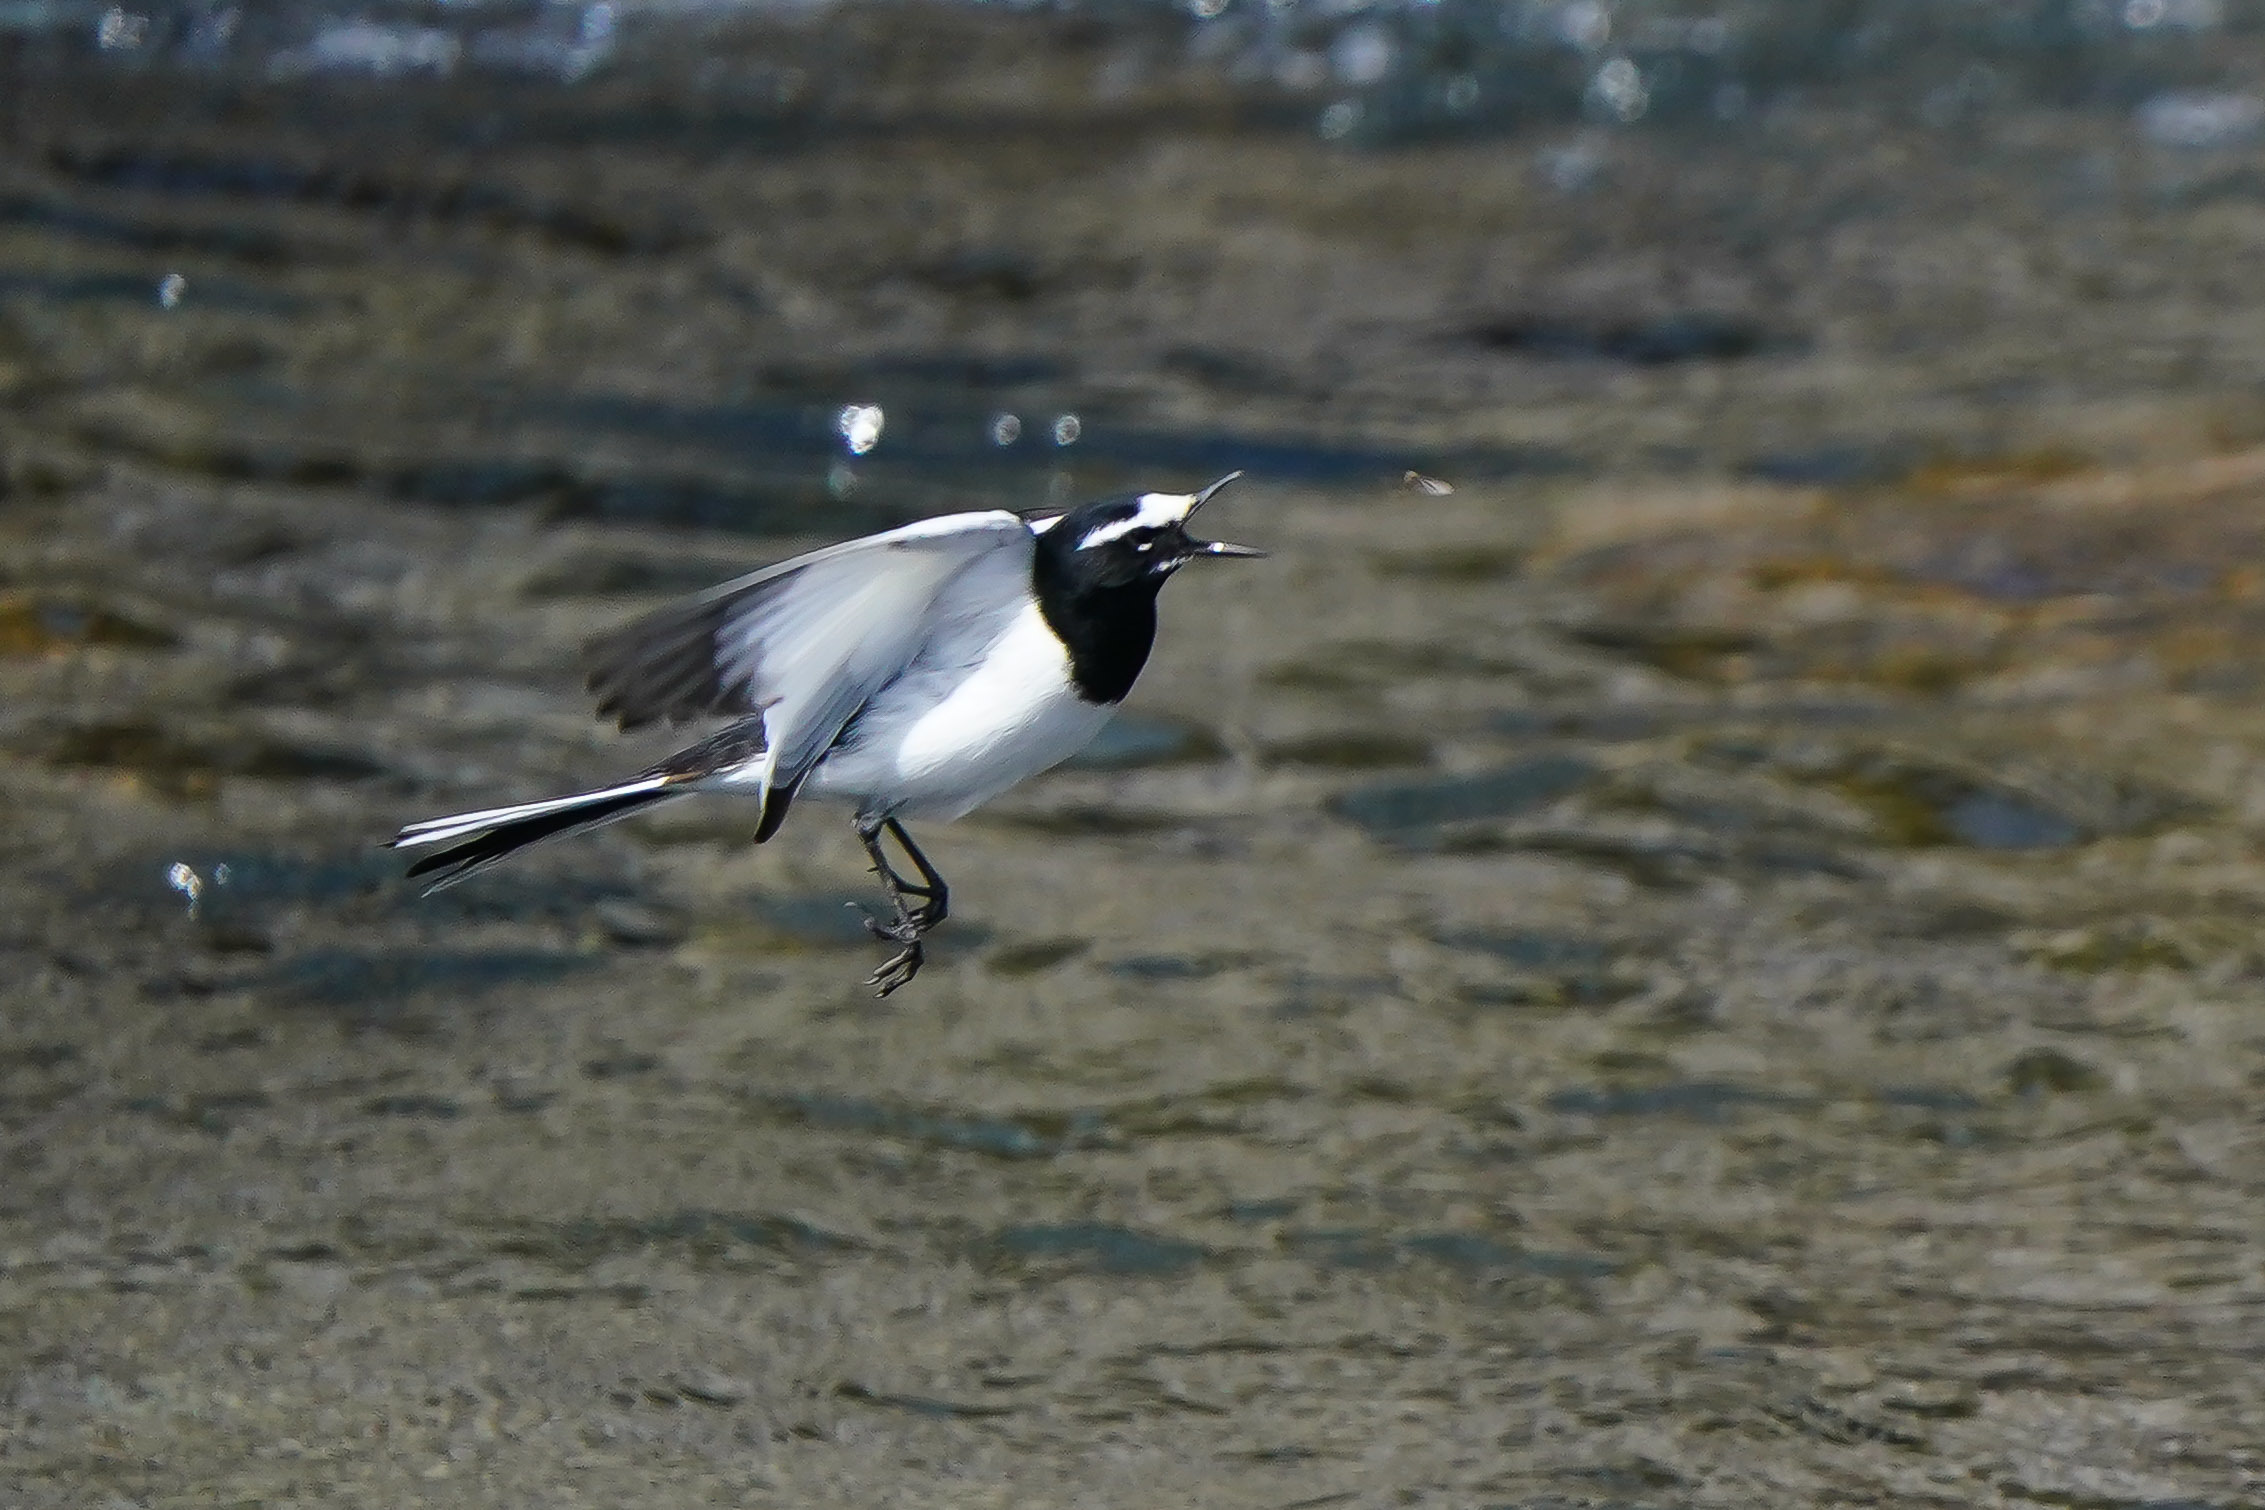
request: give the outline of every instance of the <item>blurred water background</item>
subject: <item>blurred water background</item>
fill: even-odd
[[[1833,483],[1892,477],[1932,458],[1999,452],[2037,410],[2253,377],[2207,326],[2121,297],[2133,277],[2171,278],[2206,305],[2220,266],[2163,266],[2147,222],[2246,200],[2264,116],[2257,17],[2217,0],[1690,7],[1640,4],[822,7],[636,4],[106,7],[24,0],[0,12],[15,162],[0,221],[25,250],[0,277],[10,308],[94,329],[130,364],[158,328],[178,351],[141,378],[194,411],[202,466],[243,475],[371,474],[406,499],[553,499],[583,511],[753,526],[752,498],[917,510],[944,484],[1059,472],[1070,447],[1097,485],[1155,466],[1373,480],[1421,460],[1475,475],[1612,467]],[[1252,168],[1277,172],[1306,141],[1316,190],[1280,251],[1321,277],[1298,312],[1189,293],[1225,184],[1127,180],[1127,154],[1140,134],[1259,145]],[[581,257],[670,292],[620,333],[609,382],[596,355],[540,349],[568,310],[542,294]],[[324,372],[277,357],[306,329],[384,324],[393,298],[435,327],[391,350],[376,328]],[[759,181],[798,161],[838,244],[776,252],[782,202]],[[1821,381],[1845,398],[1882,382],[1932,389],[1936,411],[1806,413]],[[1182,329],[1110,323],[1093,305],[1178,285]],[[103,444],[176,454],[157,417],[108,415]],[[1748,418],[1693,395],[1736,363],[1751,369]],[[515,280],[532,301],[513,332],[471,278]],[[359,236],[391,242],[367,292],[342,270]],[[2099,360],[2058,350],[2069,302],[2100,338]],[[1913,349],[1963,335],[1955,372],[1914,373]],[[884,417],[868,444],[844,448],[846,414]],[[1114,222],[1091,191],[1111,178],[1133,198]],[[1616,380],[1627,412],[1590,422]]]
[[[933,4],[0,4],[0,1325],[0,1501],[23,1503],[1731,1506],[1847,1504],[2232,1508],[2265,1495],[2265,947],[2265,7],[2228,0]],[[403,820],[593,784],[664,752],[592,721],[572,669],[580,638],[793,549],[924,514],[1199,483],[1243,467],[1218,527],[1273,559],[1172,584],[1156,659],[1117,729],[1074,765],[923,841],[956,888],[917,987],[873,1003],[861,857],[838,816],[814,808],[759,850],[729,809],[616,827],[424,900],[377,847]]]
[[[1665,0],[1509,0],[1486,4],[1444,0],[1301,0],[1248,4],[1235,0],[968,6],[1034,32],[1069,26],[1102,55],[1088,87],[1100,103],[1158,85],[1231,99],[1258,118],[1305,121],[1324,138],[1374,143],[1581,119],[1613,124],[1735,122],[1814,89],[1856,92],[1933,123],[2021,103],[2141,111],[2143,129],[2168,141],[2201,146],[2255,129],[2239,93],[2238,50],[2255,45],[2259,17],[2237,0],[1853,0],[1695,5]],[[860,82],[825,37],[839,7],[804,3],[455,3],[416,5],[196,4],[132,7],[81,0],[15,0],[0,21],[29,65],[96,59],[118,68],[187,70],[246,78],[475,76],[578,84],[601,74],[666,79],[671,88],[812,114]],[[685,51],[765,25],[776,28],[767,59],[710,55],[687,68]]]

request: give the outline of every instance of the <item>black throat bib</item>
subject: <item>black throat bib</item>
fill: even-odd
[[[1156,599],[1164,578],[1151,576],[1122,586],[1101,586],[1079,581],[1077,572],[1042,538],[1033,563],[1033,589],[1047,624],[1067,648],[1074,683],[1081,699],[1098,704],[1116,704],[1130,692],[1152,648],[1156,626]]]

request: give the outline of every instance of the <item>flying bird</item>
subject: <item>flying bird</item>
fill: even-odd
[[[1079,751],[1096,735],[1132,688],[1153,645],[1159,589],[1179,569],[1195,559],[1263,556],[1262,550],[1191,536],[1188,521],[1240,472],[1191,494],[1127,493],[1060,510],[958,512],[859,538],[766,567],[593,639],[583,656],[598,711],[626,729],[718,716],[731,723],[626,781],[569,796],[411,823],[391,841],[395,848],[446,846],[416,860],[407,874],[434,877],[430,891],[456,884],[536,842],[601,826],[684,796],[721,792],[757,802],[756,843],[774,836],[799,796],[852,803],[854,828],[888,897],[890,916],[865,915],[868,930],[898,948],[867,981],[883,997],[909,982],[923,965],[925,936],[948,916],[948,886],[902,825],[905,817],[955,819]],[[882,845],[891,838],[916,876],[903,875]]]

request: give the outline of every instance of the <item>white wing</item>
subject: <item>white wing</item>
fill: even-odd
[[[761,715],[769,753],[765,786],[788,788],[803,776],[868,700],[905,671],[927,642],[932,607],[980,562],[1022,568],[981,574],[1004,594],[1021,590],[1035,538],[1029,525],[1012,513],[993,511],[944,516],[830,547],[755,572],[589,642],[584,659],[601,713],[617,717],[624,728],[709,715]]]

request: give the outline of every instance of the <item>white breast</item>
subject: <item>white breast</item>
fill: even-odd
[[[1112,708],[1083,701],[1075,692],[1068,655],[1034,603],[1026,605],[974,654],[942,656],[893,684],[857,722],[845,743],[822,759],[805,789],[817,794],[859,798],[865,808],[911,816],[958,817],[1083,748],[1109,719]]]

